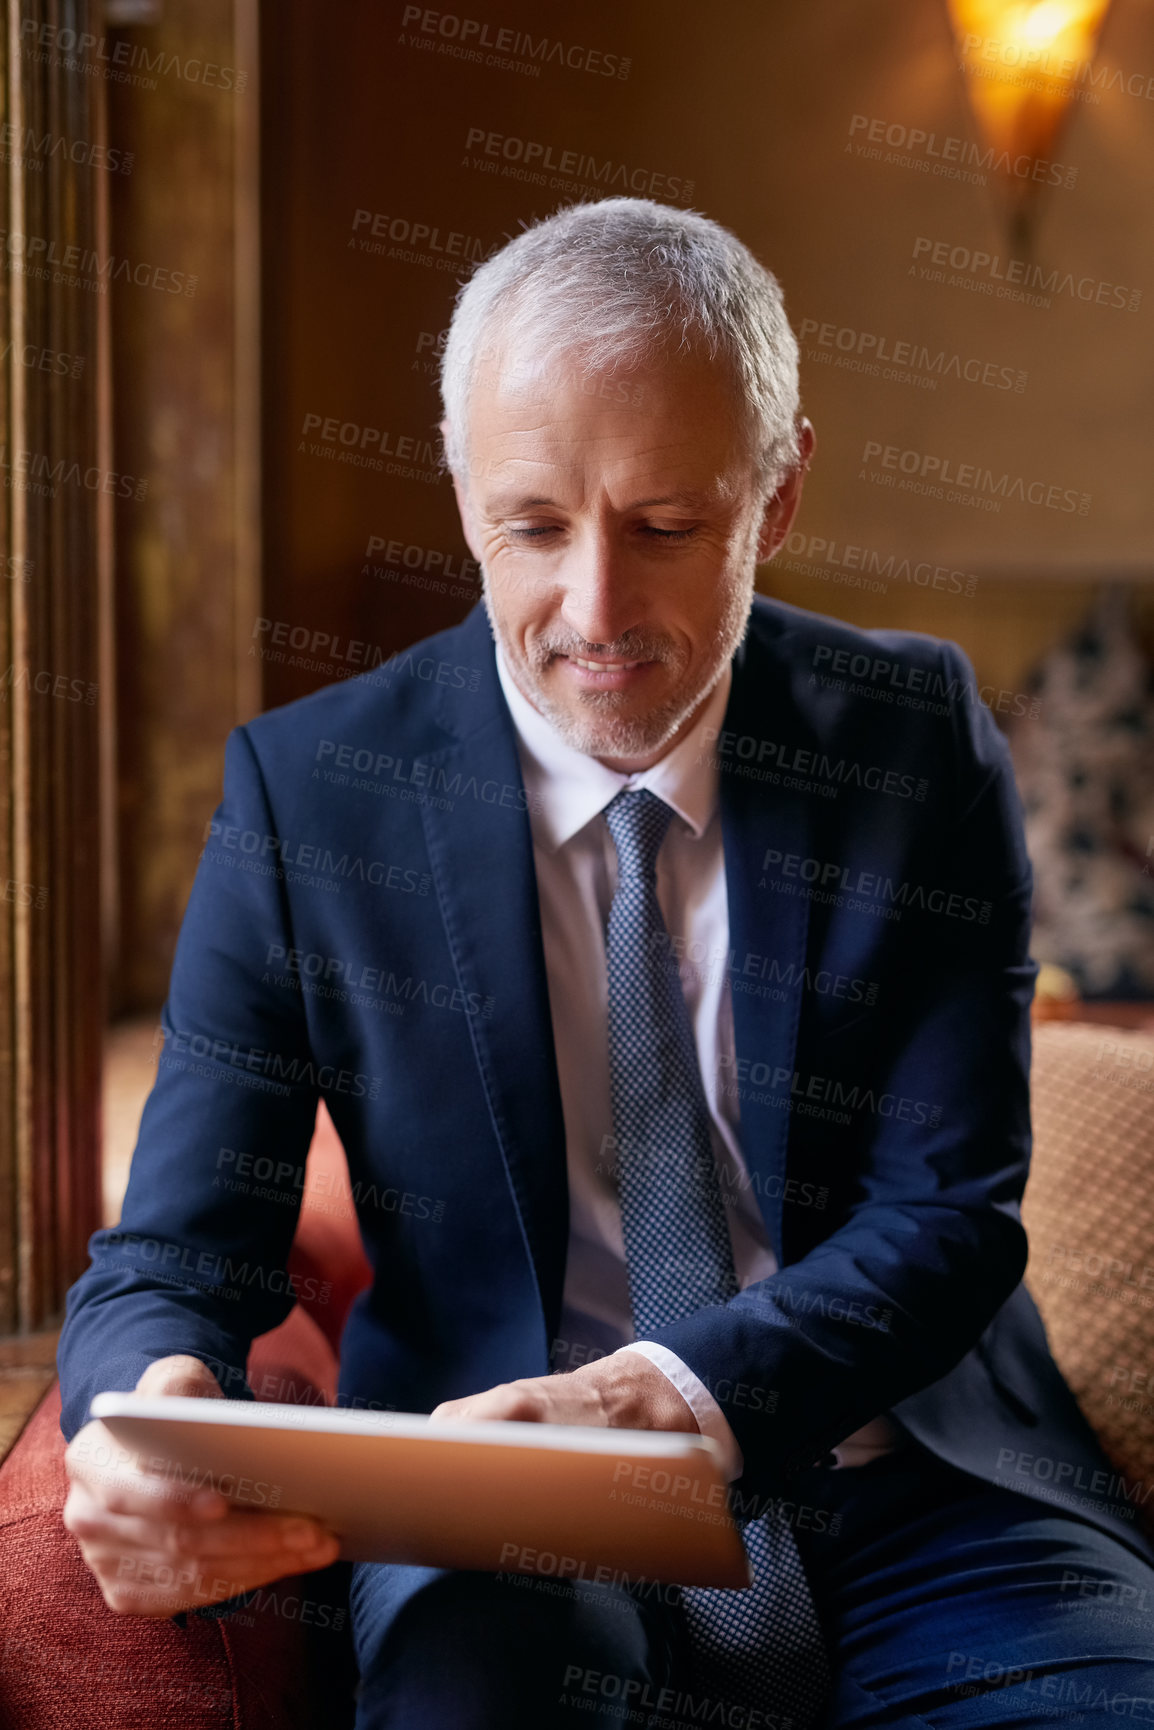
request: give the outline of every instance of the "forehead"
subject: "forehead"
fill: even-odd
[[[729,367],[698,354],[655,354],[627,367],[594,367],[570,353],[543,354],[511,344],[488,354],[476,372],[469,398],[468,438],[471,478],[484,484],[529,483],[534,472],[579,471],[629,483],[661,478],[669,494],[731,493],[749,463],[747,418]]]

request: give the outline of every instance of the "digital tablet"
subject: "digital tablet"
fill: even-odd
[[[751,1583],[746,1553],[730,1514],[716,1448],[709,1439],[689,1434],[511,1422],[431,1423],[426,1415],[112,1392],[98,1395],[89,1408],[122,1445],[145,1457],[149,1467],[190,1488],[214,1488],[237,1506],[314,1515],[339,1536],[344,1558],[543,1575],[586,1582],[637,1580],[741,1588]]]

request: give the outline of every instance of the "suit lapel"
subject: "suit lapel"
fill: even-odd
[[[534,1269],[550,1340],[558,1328],[567,1255],[568,1198],[564,1124],[555,1056],[530,825],[513,728],[498,684],[493,645],[480,607],[461,626],[462,662],[481,669],[481,689],[460,697],[446,687],[441,722],[457,735],[456,742],[421,758],[442,771],[435,785],[459,789],[448,811],[429,801],[421,806],[433,877],[458,983],[463,991],[492,1001],[491,1014],[468,1015],[473,1048],[528,1253]]]
[[[810,903],[806,896],[775,893],[771,885],[790,881],[763,867],[767,850],[806,858],[810,854],[811,797],[780,785],[789,776],[779,762],[811,744],[798,707],[788,700],[789,667],[777,661],[751,632],[735,660],[733,684],[720,743],[729,747],[718,756],[733,985],[735,1044],[741,1082],[739,1138],[779,1266],[786,1264],[782,1217],[794,1069],[802,993],[796,982],[805,966]]]

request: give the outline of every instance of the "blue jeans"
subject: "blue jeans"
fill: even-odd
[[[954,1470],[914,1443],[861,1469],[810,1470],[791,1480],[789,1513],[829,1644],[835,1680],[822,1730],[919,1730],[1130,1721],[1154,1725],[1154,1569],[1115,1539],[1048,1506]],[[351,1588],[352,1625],[360,1678],[356,1730],[564,1730],[577,1725],[634,1725],[656,1730],[691,1730],[705,1722],[737,1730],[784,1730],[776,1719],[695,1694],[674,1588],[587,1586],[534,1578],[367,1565],[354,1567]]]

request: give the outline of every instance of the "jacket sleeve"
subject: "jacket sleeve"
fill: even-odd
[[[275,865],[275,846],[247,842],[247,835],[275,838],[274,825],[258,762],[243,726],[227,740],[223,798],[214,815],[180,931],[161,1027],[164,1041],[156,1080],[144,1108],[120,1224],[92,1235],[89,1267],[70,1290],[58,1356],[63,1401],[62,1430],[69,1439],[86,1420],[90,1399],[98,1391],[131,1389],[150,1362],[173,1353],[189,1353],[209,1363],[227,1396],[251,1398],[243,1377],[251,1340],[285,1318],[295,1298],[285,1266],[297,1219],[317,1100],[301,996],[272,981],[292,945],[287,898]]]
[[[954,694],[942,766],[951,792],[943,814],[929,820],[917,847],[919,881],[941,892],[957,916],[924,917],[894,931],[895,962],[868,1080],[878,1099],[932,1102],[931,1112],[871,1114],[850,1181],[851,1200],[834,1231],[808,1253],[724,1304],[700,1311],[652,1335],[696,1373],[719,1401],[745,1458],[744,1490],[771,1493],[784,1474],[809,1465],[870,1419],[944,1376],[974,1344],[1023,1276],[1028,1246],[1018,1211],[1029,1163],[1029,1011],[1036,968],[1028,956],[1032,880],[1008,748],[977,696],[974,675],[961,651],[948,643],[940,647]]]

